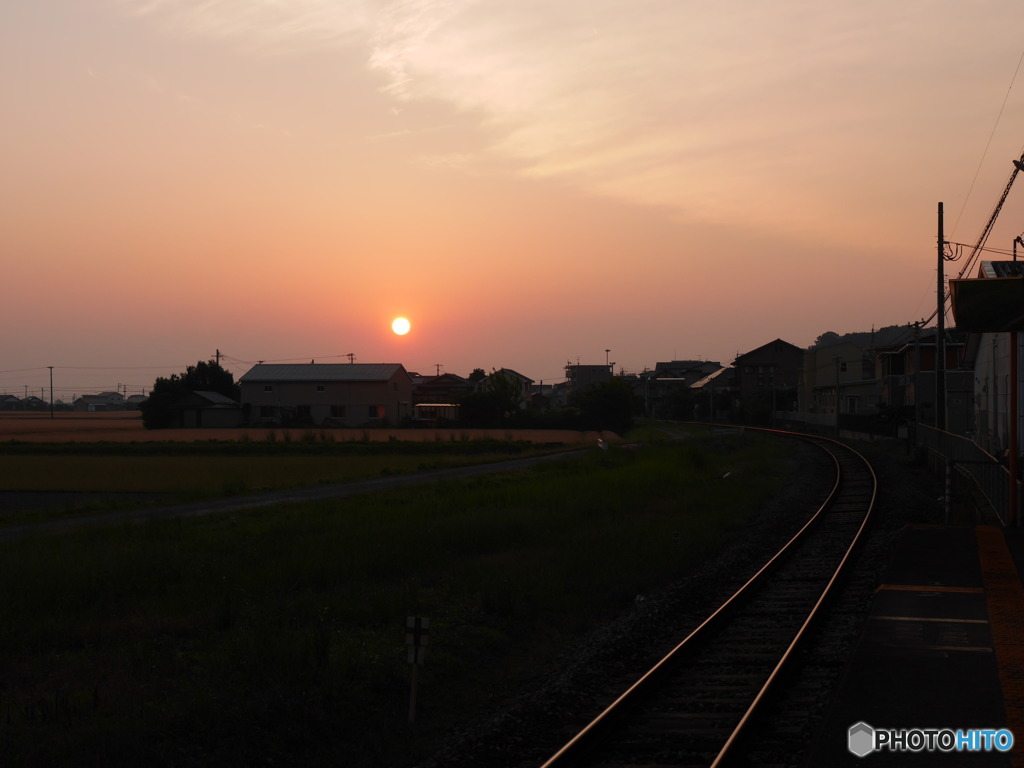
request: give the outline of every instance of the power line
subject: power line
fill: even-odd
[[[953,232],[955,232],[968,202],[985,160],[1015,81],[1020,69],[1022,62],[1024,62],[1024,52],[1023,50],[1019,59],[995,121],[973,179],[953,227]],[[1024,152],[1024,146],[1021,151]]]

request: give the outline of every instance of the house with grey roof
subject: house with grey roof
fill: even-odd
[[[248,423],[255,425],[303,425],[349,427],[395,426],[412,414],[412,379],[402,364],[394,363],[366,364],[360,363],[326,364],[257,364],[239,379],[243,409],[248,410]]]
[[[2,394],[0,397],[0,411],[7,411],[24,410],[25,407],[21,400],[17,397],[12,395]]]

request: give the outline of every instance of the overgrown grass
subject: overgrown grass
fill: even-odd
[[[212,441],[197,443],[0,443],[0,458],[4,470],[0,475],[0,491],[73,493],[82,495],[46,504],[46,497],[31,497],[26,508],[17,508],[9,501],[1,508],[0,525],[18,525],[55,517],[146,505],[146,499],[163,504],[341,482],[498,461],[560,450],[565,446],[491,440],[431,443],[305,440],[292,442]]]
[[[732,536],[753,509],[785,480],[774,443],[753,435],[600,450],[530,471],[349,499],[220,516],[125,526],[5,544],[0,555],[0,655],[0,745],[5,765],[229,765],[278,764],[369,766],[407,764],[430,750],[439,735],[513,690],[564,641],[628,609],[636,596],[674,579]],[[406,724],[409,672],[403,638],[406,615],[430,616],[430,646],[420,679],[419,723],[415,733]],[[722,481],[727,470],[743,482]]]
[[[508,459],[510,454],[449,454],[309,455],[297,453],[269,455],[169,456],[100,455],[20,455],[3,457],[4,472],[0,482],[0,490],[111,492],[156,492],[192,495],[212,495],[296,487],[325,483],[343,482],[371,477]]]

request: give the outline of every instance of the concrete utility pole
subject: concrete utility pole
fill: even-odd
[[[939,201],[938,205],[937,284],[937,329],[935,359],[935,427],[941,430],[946,430],[945,394],[945,358],[944,319],[945,313],[944,250],[943,204]]]
[[[54,417],[54,409],[53,386],[53,366],[48,366],[49,370],[50,386],[50,416],[52,420]]]

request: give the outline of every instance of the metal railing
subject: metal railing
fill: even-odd
[[[951,462],[955,469],[973,481],[978,490],[988,503],[1003,525],[1007,524],[1010,499],[1010,473],[1006,466],[970,439],[934,428],[923,424],[918,424],[916,441],[921,446]]]

